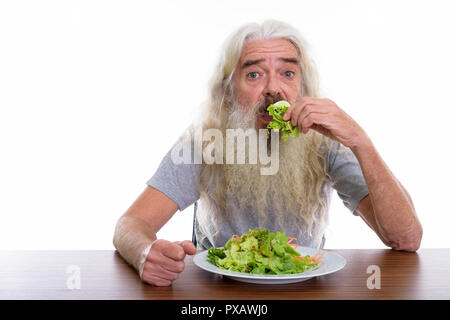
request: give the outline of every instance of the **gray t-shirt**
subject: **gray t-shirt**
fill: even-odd
[[[250,228],[267,228],[272,231],[278,231],[279,227],[269,224],[258,226],[255,217],[247,213],[252,211],[251,206],[245,209],[246,213],[242,212],[241,208],[232,207],[228,209],[228,217],[218,217],[219,233],[215,232],[207,222],[212,213],[207,211],[201,202],[199,191],[200,175],[204,164],[175,164],[172,159],[172,150],[179,141],[168,151],[155,174],[147,181],[147,185],[159,190],[175,202],[181,211],[195,203],[193,239],[197,244],[197,249],[207,249],[211,246],[222,247],[232,235],[247,233]],[[328,209],[334,187],[346,207],[354,214],[359,202],[369,193],[357,159],[352,152],[337,151],[339,144],[335,142],[325,157],[327,172],[331,179],[326,181],[323,194]],[[297,226],[286,220],[281,230],[287,235],[296,237],[299,244],[303,246],[323,248],[325,241],[325,231],[326,225],[314,225],[311,233],[304,231],[300,235]],[[328,221],[328,212],[326,212],[324,221]]]

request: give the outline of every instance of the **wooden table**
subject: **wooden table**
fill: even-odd
[[[116,251],[0,251],[0,299],[7,300],[14,299],[44,299],[65,300],[82,299],[86,300],[135,299],[216,300],[231,300],[280,299],[287,300],[308,299],[316,300],[367,299],[371,300],[386,299],[450,299],[450,249],[421,249],[416,253],[401,252],[390,250],[329,250],[339,253],[348,261],[345,268],[335,273],[292,284],[276,285],[265,285],[242,283],[204,271],[193,264],[192,257],[187,256],[185,270],[171,287],[155,287],[142,283],[137,274],[121,257]],[[374,274],[367,272],[369,266],[374,265],[380,267],[380,289],[369,289],[367,285],[368,279]],[[78,275],[79,282],[71,281]]]

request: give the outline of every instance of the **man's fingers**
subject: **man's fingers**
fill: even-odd
[[[327,113],[331,113],[333,109],[332,107],[328,105],[311,104],[307,103],[302,109],[298,116],[298,122],[301,122],[308,114],[313,112],[316,113],[320,113],[324,114]]]
[[[300,126],[301,124],[302,129],[302,133],[306,134],[309,130],[310,129],[312,129],[332,139],[336,139],[328,128],[331,124],[327,122],[326,123],[327,119],[322,113],[309,113],[302,121],[302,123],[298,125]]]
[[[164,245],[165,246],[161,248],[161,253],[165,256],[171,259],[179,261],[184,260],[185,254],[183,247],[180,244],[172,242]]]
[[[147,261],[151,263],[151,264],[160,265],[164,267],[166,269],[173,272],[181,272],[184,270],[185,264],[183,260],[174,260],[165,256],[162,253],[158,254],[154,253],[156,254],[149,255]]]
[[[152,275],[154,275],[166,280],[173,281],[177,279],[179,275],[180,272],[174,272],[167,269],[160,265],[152,264],[150,262],[146,262],[148,265],[146,270]]]
[[[285,113],[283,117],[283,120],[287,121],[288,120],[291,118],[291,112],[292,114],[293,105],[292,107],[291,105]]]
[[[177,261],[171,260],[171,261],[166,263],[162,263],[161,266],[168,270],[173,272],[180,273],[184,270],[185,266],[185,265],[184,261]]]
[[[181,241],[180,244],[183,248],[185,253],[189,255],[194,255],[196,253],[196,249],[192,241],[188,240],[183,240],[185,241]]]
[[[172,283],[172,281],[167,279],[162,278],[159,276],[149,271],[145,271],[142,276],[142,280],[147,283],[158,286],[170,286]]]
[[[283,121],[284,119],[286,121],[294,118],[293,113],[299,108],[301,109],[297,112],[300,112],[304,105],[310,103],[314,103],[314,99],[309,97],[301,97],[295,103],[290,106],[286,112],[283,117]]]
[[[295,106],[294,110],[292,111],[291,118],[292,125],[295,126],[299,125],[298,120],[299,115],[305,106],[304,104],[303,104],[299,106]]]
[[[174,276],[167,271],[162,268],[158,265],[151,263],[147,261],[145,264],[144,271],[141,278],[144,282],[158,286],[167,286],[171,285],[173,280]]]
[[[299,124],[298,121],[300,113],[303,111],[306,106],[311,105],[306,101],[302,101],[299,105],[295,105],[292,109],[290,117],[290,119],[293,125],[295,126]]]
[[[319,118],[318,114],[316,113],[309,113],[306,117],[301,120],[301,123],[299,123],[299,126],[301,126],[301,130],[305,135],[313,124],[318,124]]]

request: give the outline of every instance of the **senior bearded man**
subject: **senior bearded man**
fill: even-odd
[[[174,164],[172,147],[142,193],[118,221],[113,242],[119,253],[138,271],[142,281],[159,286],[170,285],[184,269],[185,254],[194,255],[197,249],[206,249],[211,246],[223,246],[232,234],[246,233],[249,228],[267,228],[273,231],[279,230],[297,238],[301,245],[324,248],[324,233],[328,220],[328,205],[334,188],[348,209],[362,218],[386,245],[396,250],[416,251],[420,246],[422,229],[409,194],[389,169],[362,128],[334,102],[320,97],[316,72],[304,40],[296,30],[287,24],[275,21],[267,21],[261,24],[249,24],[242,27],[227,40],[215,74],[210,83],[210,94],[200,121],[193,124],[187,132],[200,128],[204,131],[213,128],[224,132],[228,128],[265,128],[272,118],[266,111],[267,106],[279,100],[287,100],[291,105],[283,117],[299,127],[300,137],[279,141],[279,168],[275,175],[260,175],[261,164],[186,163]],[[195,245],[190,241],[170,241],[156,238],[156,234],[173,215],[198,201],[194,226]],[[179,143],[190,142],[184,138]]]

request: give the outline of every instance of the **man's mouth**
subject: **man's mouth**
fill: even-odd
[[[261,119],[266,122],[270,122],[273,121],[273,117],[267,112],[263,112],[265,113],[261,113],[260,116]]]
[[[265,97],[263,101],[262,101],[258,111],[258,116],[264,123],[268,123],[272,121],[273,121],[273,117],[271,116],[267,110],[268,107],[276,102],[282,100],[286,100],[280,95],[275,96],[277,97]]]
[[[265,122],[269,122],[273,121],[273,117],[271,116],[267,110],[267,109],[270,105],[274,103],[273,101],[265,101],[265,103],[260,107],[258,111],[258,115],[261,120]]]

